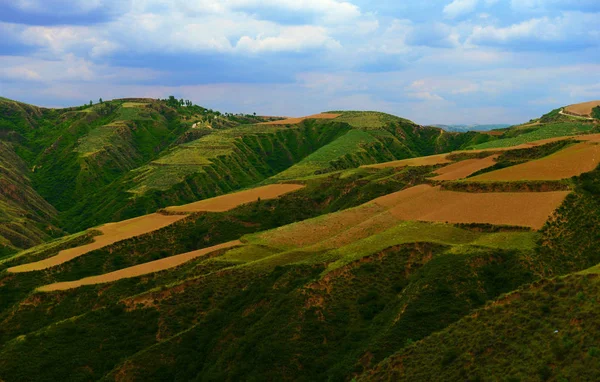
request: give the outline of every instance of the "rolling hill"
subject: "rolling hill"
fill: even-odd
[[[2,99],[0,181],[27,191],[26,198],[0,192],[9,223],[19,216],[28,242],[17,241],[0,229],[6,250],[0,258],[0,380],[106,380],[476,380],[597,379],[600,366],[595,326],[600,227],[600,166],[598,121],[579,119],[553,111],[536,121],[502,130],[500,135],[447,132],[383,113],[334,111],[304,118],[268,120],[252,116],[225,115],[197,106],[180,106],[169,100],[129,99],[64,110],[49,110]]]

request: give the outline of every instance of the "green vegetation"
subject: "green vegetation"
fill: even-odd
[[[485,380],[492,376],[497,376],[506,380],[598,380],[600,376],[600,360],[598,348],[598,332],[594,330],[600,310],[597,301],[600,285],[598,278],[594,275],[544,280],[505,296],[481,309],[439,333],[409,346],[402,352],[386,360],[373,371],[365,375],[361,380],[432,380],[445,381],[468,380]]]
[[[471,147],[475,149],[484,149],[516,146],[522,144],[539,140],[564,136],[578,135],[590,132],[594,129],[594,125],[591,123],[576,121],[578,122],[553,122],[540,125],[533,130],[511,138],[504,138],[476,145]]]
[[[398,117],[376,112],[342,112],[335,120],[308,120],[296,125],[260,125],[264,117],[224,114],[172,97],[163,100],[123,99],[61,110],[45,109],[0,99],[0,381],[44,380],[268,380],[345,381],[354,379],[447,380],[597,380],[600,356],[597,336],[600,250],[600,169],[565,181],[513,182],[431,181],[436,166],[369,169],[360,165],[461,150],[482,144],[496,147],[566,133],[590,131],[594,124],[566,122],[558,112],[544,117],[549,123],[507,129],[501,138],[473,132],[461,134],[418,125]],[[443,189],[476,192],[573,190],[540,231],[508,226],[400,221],[387,203],[396,196],[370,201],[423,183],[440,184]],[[43,271],[11,273],[6,268],[55,256],[59,251],[92,242],[99,231],[81,229],[154,211],[161,208],[277,181],[300,182],[306,187],[276,199],[257,200],[223,213],[195,213],[157,231],[117,242]],[[231,241],[241,240],[239,247],[212,252],[170,269],[108,283],[52,292],[40,292],[40,286],[103,274]],[[462,151],[448,156],[455,161],[498,155],[498,167],[543,158],[573,143],[566,140],[526,149],[482,152]]]
[[[592,113],[591,114],[592,118],[599,119],[600,121],[600,106],[597,106],[592,109]]]

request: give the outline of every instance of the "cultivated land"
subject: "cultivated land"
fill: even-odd
[[[94,228],[102,234],[94,237],[94,242],[79,247],[62,250],[55,256],[36,262],[21,265],[7,269],[8,272],[16,273],[37,271],[57,266],[71,260],[95,250],[102,248],[114,243],[157,230],[182,219],[185,216],[156,214],[153,214],[115,223],[110,223]]]
[[[291,184],[273,184],[217,197],[181,206],[166,207],[164,211],[171,212],[187,213],[200,212],[222,212],[230,210],[246,203],[254,202],[258,200],[267,200],[276,198],[287,193],[296,191],[304,187],[303,185]]]
[[[266,200],[276,198],[287,193],[299,190],[305,186],[290,184],[270,185],[213,198],[182,206],[168,207],[165,211],[180,213],[176,215],[156,213],[115,223],[111,223],[95,228],[101,234],[94,237],[93,243],[60,251],[57,255],[40,261],[8,268],[7,271],[15,273],[37,271],[57,266],[66,262],[93,251],[107,246],[114,243],[152,232],[172,224],[186,217],[186,213],[205,212],[222,212],[230,210],[243,204],[262,199]],[[170,267],[168,261],[164,261],[159,265],[140,268],[144,270],[153,269],[161,270],[160,265]],[[115,280],[127,272],[111,276]],[[181,259],[191,259],[195,257],[182,255]]]
[[[105,381],[192,380],[599,380],[596,295],[600,260],[600,170],[598,166],[599,122],[563,115],[558,108],[534,121],[490,133],[450,133],[378,112],[330,111],[331,118],[303,118],[265,125],[272,118],[227,114],[170,99],[128,99],[53,111],[0,98],[0,381],[101,380]]]
[[[514,193],[505,192],[499,193],[474,193],[443,191],[438,187],[424,185],[419,187],[418,192],[411,190],[399,192],[411,192],[411,197],[406,202],[397,204],[389,210],[392,215],[403,220],[434,221],[456,223],[485,223],[499,225],[508,225],[525,226],[537,229],[541,228],[552,213],[563,201],[569,192],[562,191],[539,193],[532,192]],[[398,195],[399,199],[404,199],[404,195]]]
[[[127,278],[136,277],[173,268],[199,257],[209,255],[213,252],[233,247],[242,243],[239,241],[233,241],[207,248],[146,263],[97,276],[89,277],[80,280],[68,282],[64,282],[47,285],[38,288],[39,291],[48,292],[71,289],[86,285],[100,284],[105,283],[112,282]]]
[[[593,101],[572,105],[568,106],[563,109],[568,113],[581,116],[591,117],[592,113],[592,109],[600,106],[600,100],[595,100],[597,101]]]
[[[549,156],[536,160],[499,170],[494,171],[471,178],[474,181],[506,181],[529,180],[557,180],[564,179],[579,175],[594,170],[600,163],[600,146],[596,143],[578,143]]]
[[[403,160],[387,162],[378,164],[363,166],[369,168],[381,168],[396,167],[419,166],[423,166],[443,164],[451,163],[451,161],[446,158],[448,154],[439,154],[425,157],[413,158]]]
[[[307,119],[333,119],[338,117],[342,114],[332,113],[322,113],[303,117],[294,118],[290,118],[279,120],[260,123],[266,125],[289,125],[298,124],[302,122]]]
[[[492,166],[494,165],[498,155],[493,155],[488,157],[480,159],[469,159],[445,166],[442,168],[435,171],[438,175],[432,178],[434,180],[456,180],[464,178],[476,172]]]

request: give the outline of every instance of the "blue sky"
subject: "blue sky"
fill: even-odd
[[[165,97],[171,94],[220,111],[297,116],[329,110],[352,109],[384,111],[423,123],[515,123],[529,120],[559,106],[600,98],[600,0],[369,0],[0,0],[0,95],[38,105],[56,107],[82,104],[92,100],[125,97]]]

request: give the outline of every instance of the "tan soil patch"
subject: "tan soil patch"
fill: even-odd
[[[40,261],[16,266],[6,270],[15,273],[35,271],[42,270],[62,264],[94,250],[99,249],[119,241],[142,235],[162,228],[174,223],[186,217],[186,215],[173,215],[169,216],[155,213],[119,222],[106,224],[94,229],[101,231],[102,235],[94,237],[94,242],[82,246],[61,251],[55,256]]]
[[[180,206],[167,207],[165,210],[169,212],[191,213],[194,212],[222,212],[230,210],[247,203],[256,202],[259,197],[262,200],[274,199],[284,194],[296,191],[305,187],[304,185],[292,184],[274,184],[248,190],[237,192],[208,199]]]
[[[507,181],[530,180],[557,180],[564,179],[594,170],[600,163],[600,145],[588,142],[584,142],[569,147],[547,157],[518,165],[480,175],[472,178],[473,181]]]
[[[490,224],[527,226],[536,229],[540,229],[552,213],[563,201],[569,192],[554,192],[536,193],[532,192],[520,193],[470,193],[447,191],[441,191],[439,187],[433,187],[426,185],[420,185],[417,193],[412,188],[396,194],[410,193],[410,197],[390,210],[391,214],[402,220],[409,220],[456,223],[486,223]],[[397,195],[398,200],[403,199],[403,195]]]
[[[574,137],[574,139],[579,141],[596,142],[600,142],[600,134],[586,134],[588,135],[583,135]]]
[[[498,155],[494,155],[480,159],[471,159],[458,162],[444,167],[435,171],[438,176],[431,178],[434,180],[455,180],[462,179],[480,170],[493,166]]]
[[[370,165],[360,166],[366,168],[381,168],[396,167],[419,166],[426,166],[442,164],[450,163],[452,162],[445,157],[450,153],[444,153],[446,154],[441,154],[429,156],[413,158]]]
[[[507,151],[519,149],[530,148],[534,146],[539,146],[550,143],[568,139],[585,140],[600,140],[600,134],[592,134],[597,138],[581,138],[584,137],[589,137],[589,135],[577,136],[568,136],[549,138],[525,143],[515,146],[484,149],[472,150],[460,150],[447,153],[439,154],[428,156],[399,160],[370,165],[365,165],[360,167],[367,168],[380,168],[416,166],[426,166],[452,163],[452,161],[447,159],[447,156],[451,154],[466,153],[474,153],[487,152],[491,151],[496,152]]]
[[[260,123],[262,125],[281,125],[294,124],[298,124],[307,119],[333,119],[338,117],[342,114],[330,113],[322,113],[303,117],[294,118],[290,118],[282,120],[273,121]]]
[[[481,133],[479,134],[484,134],[494,136],[500,136],[504,134],[504,132],[502,131],[479,131],[475,130],[474,132]]]
[[[590,117],[594,107],[600,106],[600,100],[595,100],[597,101],[593,101],[571,105],[564,108],[566,112],[582,116]]]
[[[92,285],[113,282],[122,279],[136,277],[176,267],[189,261],[194,259],[219,250],[243,244],[238,240],[233,241],[217,245],[211,247],[166,258],[138,265],[97,276],[93,276],[74,281],[56,283],[43,286],[37,290],[46,292],[71,289],[85,285]]]

